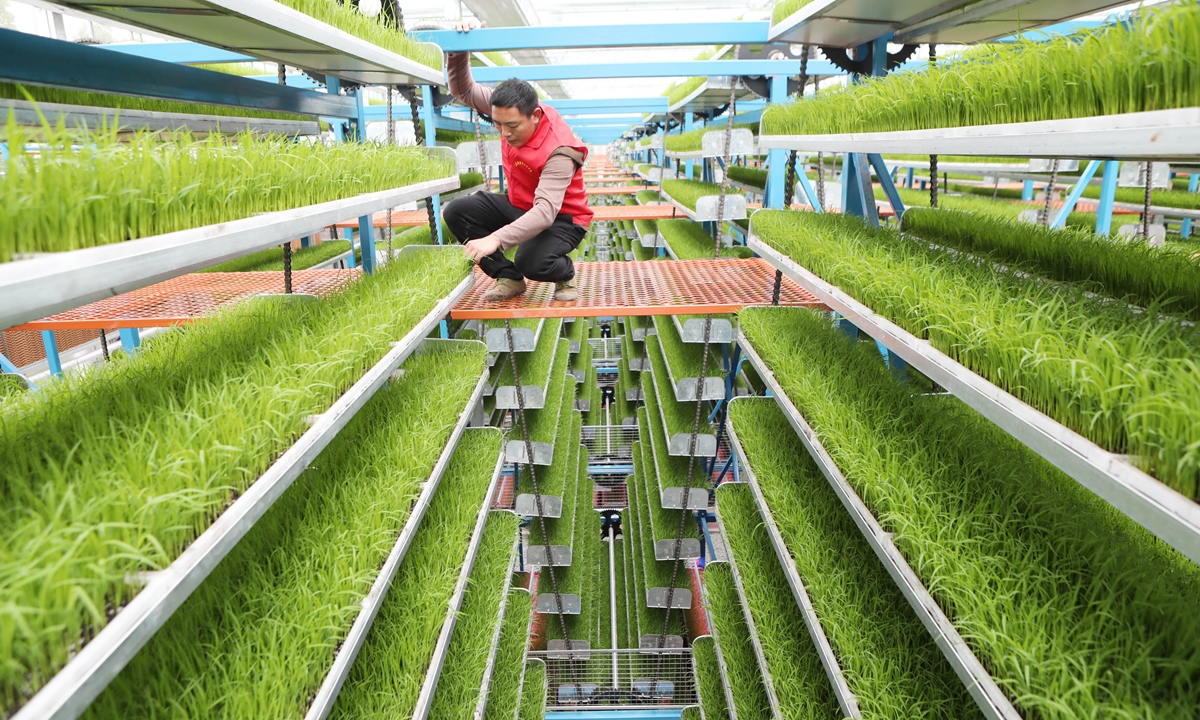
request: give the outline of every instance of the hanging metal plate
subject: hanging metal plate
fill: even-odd
[[[649,371],[649,364],[647,358],[630,358],[628,361],[628,369],[632,372],[640,372]]]
[[[684,641],[681,636],[669,634],[665,636],[665,641],[660,647],[660,641],[664,637],[658,634],[649,634],[641,636],[639,643],[639,648],[643,650],[653,650],[658,651],[665,650],[684,649]]]
[[[529,493],[517,495],[514,506],[515,514],[526,517],[538,517],[535,495]],[[552,519],[560,518],[562,514],[562,498],[557,496],[542,495],[542,506],[545,513],[544,517]]]
[[[495,389],[496,408],[504,410],[518,409],[516,386],[502,386]],[[538,386],[522,386],[524,398],[524,406],[526,410],[537,410],[545,407],[545,393],[543,388]]]
[[[700,222],[717,220],[720,199],[720,195],[707,195],[696,199],[695,220]],[[727,194],[725,198],[725,205],[722,220],[727,221],[747,218],[747,201],[743,195],[733,194]]]
[[[681,544],[680,551],[680,558],[676,558],[674,554],[674,546],[676,541],[672,539],[660,540],[655,543],[655,559],[661,561],[672,561],[678,559],[696,559],[701,557],[701,544],[698,538],[684,538]]]
[[[572,550],[569,546],[551,545],[551,560],[554,567],[569,567],[572,562]],[[526,566],[532,566],[543,567],[547,565],[545,557],[546,553],[544,545],[536,544],[528,547],[526,554]],[[547,498],[543,495],[543,504]]]
[[[638,388],[627,389],[625,392],[626,402],[641,402],[645,400],[644,391],[640,387]]]
[[[509,440],[505,449],[506,462],[512,463],[529,464],[529,460],[526,451],[526,443],[522,440]],[[536,442],[532,443],[534,456],[532,464],[536,466],[547,466],[552,463],[554,447],[552,444]]]
[[[706,132],[702,137],[702,150],[704,158],[718,158],[723,157],[727,154],[731,156],[739,156],[755,154],[755,142],[753,134],[750,129],[740,128],[733,130],[730,134],[730,143],[729,152],[725,153],[725,144],[726,130],[717,130]]]
[[[695,457],[715,457],[717,453],[717,445],[715,436],[710,434],[701,434],[697,436]],[[682,433],[671,436],[669,443],[669,455],[676,457],[687,457],[689,453],[689,447],[691,435]]]
[[[661,505],[663,509],[683,510],[683,487],[668,487],[661,490]],[[692,487],[689,492],[688,497],[689,501],[686,510],[702,510],[707,509],[709,502],[709,493],[708,489]]]
[[[685,378],[678,381],[675,387],[675,399],[679,402],[695,402],[696,398],[698,378]],[[722,400],[725,396],[725,381],[719,377],[707,377],[705,380],[702,400]]]
[[[552,593],[543,593],[538,595],[536,609],[536,613],[543,614],[558,613],[559,609]],[[563,605],[562,614],[571,615],[576,615],[581,614],[581,603],[580,596],[572,594],[561,594]]]
[[[537,333],[533,328],[516,327],[512,329],[513,343],[518,353],[532,352],[536,349]],[[485,335],[488,351],[492,353],[508,352],[507,330],[502,327],[494,327],[488,329]]]
[[[576,383],[581,383],[585,382],[586,378],[586,370],[571,370],[568,374],[573,377]]]
[[[591,400],[587,399],[577,399],[575,402],[575,410],[582,412],[590,412],[591,408]]]
[[[581,350],[581,341],[569,341],[569,352],[572,354],[578,354]]]
[[[693,343],[700,344],[704,343],[704,334],[705,318],[690,318],[683,322],[681,328],[676,316],[671,317],[676,323],[681,339],[685,343]],[[709,330],[709,343],[730,343],[733,339],[733,326],[730,320],[723,318],[714,318],[711,322],[711,326]]]
[[[577,640],[571,640],[569,649],[567,641],[563,640],[549,640],[548,645],[547,658],[554,660],[589,660],[591,647],[589,641]]]
[[[480,168],[478,141],[468,141],[459,144],[455,149],[459,171],[464,172],[472,168]],[[486,162],[489,167],[501,165],[501,140],[485,140],[483,144]]]
[[[651,608],[665,609],[667,600],[668,588],[652,588],[647,590],[647,605]],[[676,588],[672,601],[673,609],[680,609],[687,610],[692,608],[692,594],[690,590],[681,588]]]

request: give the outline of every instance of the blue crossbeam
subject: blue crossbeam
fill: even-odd
[[[258,58],[231,51],[211,47],[195,42],[169,42],[167,43],[136,43],[103,45],[98,47],[139,57],[173,63],[185,64],[239,63],[259,61]]]
[[[616,98],[594,99],[559,99],[542,101],[564,115],[577,114],[598,114],[604,112],[639,112],[643,113],[666,112],[669,106],[668,100],[665,96],[651,98]]]
[[[799,75],[800,60],[716,60],[712,61],[691,61],[612,63],[513,66],[472,68],[473,77],[480,82],[501,82],[511,77],[530,81],[580,79],[659,77],[790,76]],[[808,75],[844,74],[829,61],[808,62]]]
[[[438,44],[445,52],[541,49],[687,45],[717,45],[767,42],[769,22],[736,22],[683,23],[663,25],[643,23],[633,23],[618,25],[513,27],[507,28],[483,28],[465,34],[453,30],[437,31],[418,31],[411,34],[417,39]]]
[[[234,107],[335,117],[357,117],[357,106],[353,99],[265,83],[251,79],[107,50],[8,30],[0,29],[0,80],[12,82]]]

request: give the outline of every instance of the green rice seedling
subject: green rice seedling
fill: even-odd
[[[135,354],[52,384],[7,404],[0,420],[0,609],[0,626],[16,629],[0,649],[0,704],[9,709],[38,688],[66,662],[76,639],[91,637],[106,624],[106,608],[119,608],[139,591],[126,576],[166,567],[307,428],[305,417],[323,412],[463,278],[469,266],[453,253],[429,254],[392,264],[348,286],[342,293],[316,303],[248,302],[154,339]]]
[[[951,192],[983,196],[1007,200],[1020,200],[1023,196],[1023,190],[1014,188],[997,188],[986,185],[970,185],[950,182],[945,188]],[[962,179],[967,179],[972,176],[962,176]],[[956,174],[949,174],[953,180]]]
[[[708,132],[725,130],[726,125],[722,122],[719,126],[698,128],[694,130],[677,134],[668,134],[664,136],[664,146],[667,151],[676,152],[694,152],[703,150],[702,144],[703,136]],[[758,135],[758,124],[738,124],[733,127],[739,130],[743,129],[751,131],[754,135]]]
[[[522,386],[535,386],[542,387],[546,394],[546,407],[553,408],[551,394],[553,389],[562,379],[569,365],[569,344],[561,339],[561,319],[546,319],[535,350],[530,353],[516,353],[517,370]],[[498,386],[515,386],[512,364],[507,356],[497,360],[496,367],[498,371]],[[533,329],[537,326],[536,321],[530,324]]]
[[[650,360],[653,373],[641,373],[641,383],[647,399],[647,407],[652,409],[660,403],[665,417],[664,442],[668,441],[670,436],[678,434],[690,435],[693,431],[695,416],[695,403],[691,401],[687,402],[679,402],[675,400],[674,390],[671,386],[659,338],[655,336],[648,336],[645,342],[646,355]],[[704,415],[701,420],[701,433],[711,432]],[[661,424],[664,420],[658,417],[658,412],[652,412],[652,422]]]
[[[522,695],[519,711],[518,720],[543,720],[545,713],[547,686],[546,667],[544,661],[531,659],[526,661],[525,674],[521,691]]]
[[[718,510],[729,546],[741,577],[742,591],[755,626],[779,704],[787,718],[825,718],[836,720],[841,717],[837,702],[804,624],[804,619],[783,575],[749,487],[743,484],[725,484],[717,495]]]
[[[567,472],[567,492],[563,498],[563,514],[559,519],[546,521],[552,544],[567,545],[572,548],[572,563],[570,567],[556,567],[554,573],[560,594],[577,594],[586,609],[596,593],[594,585],[595,563],[587,545],[598,533],[591,507],[592,483],[585,471],[585,462],[578,439],[578,431],[581,415],[573,411],[570,428],[576,441],[570,442],[572,451]],[[572,640],[589,640],[585,615],[567,616],[567,631]],[[555,613],[546,619],[546,639],[562,639],[562,627]],[[553,594],[548,571],[539,575],[538,593]],[[541,543],[540,524],[535,521],[531,527],[530,540],[531,546]]]
[[[204,273],[225,272],[252,272],[283,271],[283,247],[276,247],[238,258],[200,271]],[[302,248],[294,252],[292,258],[292,270],[308,269],[348,252],[350,248],[350,241],[331,240],[306,248]]]
[[[168,621],[87,711],[87,718],[236,717],[289,717],[301,714],[331,665],[338,645],[361,610],[361,604],[408,519],[411,508],[476,385],[484,357],[483,346],[459,346],[416,355],[406,365],[406,377],[378,393]],[[421,525],[434,535],[450,526],[466,528],[456,539],[463,551],[485,493],[498,450],[498,431],[468,438],[456,470],[446,478],[448,491]],[[411,549],[392,588],[396,605],[433,614],[431,647],[447,611],[445,602],[456,579],[463,552],[449,563],[429,561],[444,559],[426,542]],[[403,642],[417,643],[418,632],[414,627]],[[449,539],[435,538],[434,549]]]
[[[764,720],[773,717],[763,678],[750,638],[731,570],[726,563],[710,563],[705,567],[702,578],[712,624],[724,659],[735,712],[739,720]]]
[[[1097,213],[1091,212],[1084,212],[1072,211],[1064,222],[1064,227],[1076,230],[1094,234],[1098,219]],[[1139,215],[1120,215],[1114,214],[1111,219],[1110,232],[1115,234],[1122,227],[1126,225],[1137,225],[1140,229],[1141,221]],[[1174,249],[1176,237],[1168,237],[1168,248]]]
[[[370,17],[360,12],[357,6],[324,0],[277,0],[282,4],[359,38],[434,69],[442,69],[442,53],[438,47],[417,41],[405,33],[385,25],[379,17]]]
[[[399,248],[409,245],[436,245],[437,241],[432,236],[429,226],[425,224],[403,230],[395,235],[392,243],[394,248]],[[453,235],[446,224],[442,221],[442,236],[446,244],[451,244],[456,240]],[[380,247],[382,243],[377,241],[376,246]]]
[[[622,514],[622,527],[625,540],[622,544],[625,549],[625,562],[628,579],[630,614],[627,647],[638,647],[640,636],[653,632],[661,632],[662,619],[659,615],[656,622],[654,612],[646,603],[647,576],[645,570],[645,544],[640,528],[641,509],[638,504],[640,496],[634,474],[626,478],[628,506]],[[635,444],[634,448],[641,449]]]
[[[684,219],[658,221],[657,226],[667,244],[679,260],[689,260],[712,259],[716,248],[716,242],[700,223]],[[752,257],[754,253],[743,247],[721,247],[720,258],[741,258]]]
[[[39,129],[43,143],[38,154],[12,153],[3,163],[5,181],[0,186],[0,263],[10,260],[15,253],[57,252],[108,244],[241,219],[268,212],[282,211],[449,176],[454,171],[450,160],[429,155],[421,148],[368,143],[300,144],[278,136],[262,137],[247,133],[231,138],[215,134],[199,140],[186,133],[136,133],[126,142],[112,129],[90,132],[68,131],[63,125]],[[34,135],[10,118],[0,137],[10,147],[23,147]]]
[[[0,403],[9,398],[15,398],[23,395],[28,391],[28,387],[23,379],[13,374],[0,373]]]
[[[1159,320],[1160,308],[1153,306],[1140,313],[1123,304],[1090,297],[1079,288],[1066,284],[1048,288],[1008,270],[883,229],[875,229],[848,217],[800,213],[763,212],[756,215],[755,229],[765,241],[825,279],[994,383],[1112,452],[1129,454],[1144,470],[1193,499],[1200,494],[1200,373],[1195,354],[1197,328]]]
[[[244,118],[309,121],[314,118],[305,115],[240,108],[90,92],[86,91],[7,83],[0,83],[0,99],[26,101],[38,104],[48,103],[128,110]]]
[[[657,316],[651,319],[657,332],[657,341],[664,357],[676,381],[686,378],[698,378],[702,371],[704,345],[684,342],[674,321],[668,316]],[[719,377],[721,373],[721,362],[710,347],[710,351],[707,366],[703,370],[709,377]],[[687,321],[688,315],[680,318],[681,322]]]
[[[705,182],[694,180],[673,179],[675,180],[662,180],[661,185],[663,194],[671,198],[680,204],[694,211],[696,207],[696,202],[700,197],[720,195],[721,189],[719,184]]]
[[[546,521],[550,545],[571,545],[573,529],[575,486],[579,452],[579,435],[576,429],[582,416],[573,409],[576,388],[570,386],[561,395],[560,410],[557,416],[563,430],[555,437],[554,456],[551,465],[537,468],[538,487],[543,495],[563,498],[563,514],[561,518]],[[534,546],[542,546],[541,524],[535,521],[531,526],[530,543]],[[520,492],[532,492],[533,487],[527,466],[522,466]],[[510,440],[514,438],[510,432]]]
[[[459,173],[460,183],[460,189],[466,189],[478,186],[484,184],[485,179],[482,173],[470,171],[472,172]]]
[[[692,77],[680,83],[672,85],[665,94],[668,99],[669,106],[674,106],[682,101],[706,83],[708,79],[707,77]]]
[[[520,521],[515,515],[498,511],[490,513],[483,538],[471,576],[430,711],[432,717],[468,717],[472,715],[477,703],[494,633],[497,628],[499,607],[504,596],[505,580],[512,567],[514,542]],[[511,614],[523,630],[528,623],[530,608],[528,592],[521,589],[511,589],[505,609],[505,624]],[[502,660],[518,666],[524,649],[523,632],[516,645],[519,654],[514,659],[501,654],[513,649],[503,645],[504,634],[497,649],[497,670]]]
[[[1200,320],[1200,264],[1185,254],[1152,249],[1144,243],[1129,243],[1088,233],[1049,229],[1041,226],[941,210],[917,210],[905,215],[901,230],[942,245],[987,256],[1001,263],[1012,263],[1055,280],[1086,283],[1099,292],[1140,305],[1153,305]]]
[[[695,640],[692,644],[692,651],[697,673],[697,688],[701,706],[706,720],[730,720],[716,649],[716,641],[710,636],[705,636]]]
[[[766,187],[767,174],[767,170],[762,168],[755,168],[737,165],[731,165],[727,170],[727,176],[732,180],[742,184],[762,189]]]
[[[641,205],[658,204],[661,200],[658,191],[652,190],[641,190],[636,195],[636,202]]]
[[[650,450],[649,445],[640,440],[632,444],[632,450],[635,472],[627,488],[629,492],[629,514],[636,516],[636,529],[625,531],[636,546],[636,562],[640,564],[641,572],[638,578],[642,584],[641,592],[635,600],[640,612],[639,623],[644,634],[661,634],[666,620],[665,609],[647,607],[647,593],[650,589],[670,587],[672,564],[668,562],[660,562],[655,559],[655,531],[651,513],[652,503],[661,510],[661,502],[653,482],[651,461],[646,455]],[[672,611],[668,633],[682,635],[686,630],[682,612]],[[682,567],[676,581],[676,588],[691,589],[691,576]],[[645,408],[638,408],[639,422],[645,420]],[[675,537],[679,531],[677,523],[671,536]]]
[[[1152,194],[1152,205],[1157,206],[1195,210],[1200,209],[1200,193],[1189,192],[1185,190],[1169,189],[1153,189]],[[1141,206],[1145,199],[1145,192],[1144,188],[1119,187],[1115,188],[1115,201],[1134,204]],[[1082,197],[1099,200],[1102,187],[1090,185],[1084,188]]]
[[[872,343],[851,343],[824,318],[812,312],[754,309],[741,314],[741,327],[839,467],[975,653],[1023,715],[1051,720],[1085,717],[1197,718],[1200,689],[1200,619],[1195,610],[1200,591],[1200,569],[950,396],[914,396],[910,388],[895,381]]]
[[[409,716],[413,711],[446,618],[447,608],[459,577],[481,504],[491,500],[486,495],[500,450],[499,429],[466,430],[443,479],[362,648],[337,699],[331,718],[388,718]],[[479,560],[492,566],[472,569],[489,570],[494,586],[487,588],[498,603],[504,573],[511,558],[514,524],[500,518],[515,519],[506,513],[496,513],[497,525],[503,532],[487,547],[480,547]],[[483,631],[476,639],[485,662],[491,634]],[[477,696],[483,665],[478,663],[474,691]],[[458,694],[459,702],[472,699],[471,687]],[[457,640],[467,628],[458,626],[453,637]],[[483,620],[497,621],[493,606],[491,616]],[[493,552],[493,558],[482,554],[485,549]],[[446,663],[446,670],[454,669],[454,664]],[[475,709],[473,703],[464,717]]]
[[[913,717],[954,720],[982,717],[977,706],[859,531],[773,399],[742,399],[730,404],[730,416],[758,482],[850,688],[858,700],[865,717],[900,720]],[[745,582],[755,584],[743,559],[734,527],[741,520],[730,513],[727,490],[720,491],[718,500]],[[756,536],[765,530],[753,527]]]
[[[974,196],[958,196],[939,194],[939,208],[960,211],[982,216],[1001,218],[1016,221],[1021,213],[1032,208],[1027,204]],[[927,191],[912,190],[905,188],[897,188],[898,193],[906,209],[919,208],[926,208],[930,206],[930,195]],[[876,188],[875,195],[877,200],[886,200],[887,196],[881,188]]]
[[[772,9],[772,23],[779,23],[805,6],[811,3],[814,0],[781,0],[775,3]]]
[[[511,720],[517,712],[520,697],[521,677],[526,652],[529,642],[529,627],[532,614],[532,602],[528,589],[514,588],[509,594],[493,675],[483,720]]]
[[[943,62],[919,72],[899,73],[862,82],[779,107],[768,108],[762,119],[763,134],[819,134],[913,130],[1076,118],[1200,106],[1200,9],[1191,3],[1166,3],[1140,10],[1138,18],[1041,42],[1021,41],[965,59]]]
[[[569,394],[571,400],[575,399],[575,381],[567,373],[569,361],[568,341],[551,334],[552,339],[558,346],[549,377],[550,381],[546,394],[546,407],[540,410],[526,410],[525,420],[530,442],[554,444],[556,451],[566,416],[560,413],[573,409],[571,404],[563,405],[564,396]],[[519,424],[514,428],[510,440],[524,440],[524,435]],[[532,384],[532,380],[526,381],[522,372],[522,385]],[[528,486],[523,486],[521,492],[532,491]],[[507,357],[497,362],[507,362]]]
[[[641,446],[641,457],[634,460],[642,462],[638,478],[643,484],[644,500],[647,504],[648,527],[642,528],[656,541],[675,539],[679,535],[680,511],[664,509],[661,500],[661,487],[682,487],[686,482],[687,457],[668,457],[663,443],[654,437],[653,408],[639,408],[639,442]],[[698,464],[693,477],[693,486],[699,488],[709,486],[709,481]],[[684,538],[699,538],[699,531],[694,522],[684,522]],[[668,570],[663,576],[669,583],[669,561],[660,561]],[[640,422],[648,416],[646,423]]]

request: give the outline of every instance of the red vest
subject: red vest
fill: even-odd
[[[588,149],[577,139],[569,126],[553,108],[540,104],[544,114],[531,140],[520,148],[515,148],[502,138],[502,164],[509,183],[508,196],[513,206],[525,211],[531,211],[543,168],[553,152],[560,147],[569,147],[581,152],[586,161]],[[594,214],[589,207],[581,168],[578,168],[566,191],[560,213],[571,215],[575,224],[587,227]]]

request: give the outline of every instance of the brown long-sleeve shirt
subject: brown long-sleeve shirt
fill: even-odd
[[[555,150],[544,166],[535,194],[533,207],[517,220],[495,232],[492,237],[500,241],[503,248],[507,250],[533,237],[550,226],[560,212],[566,191],[576,172],[583,162],[582,154],[570,147],[564,146]],[[480,113],[490,115],[492,90],[475,83],[471,74],[469,52],[448,53],[446,65],[450,92],[457,99]]]

